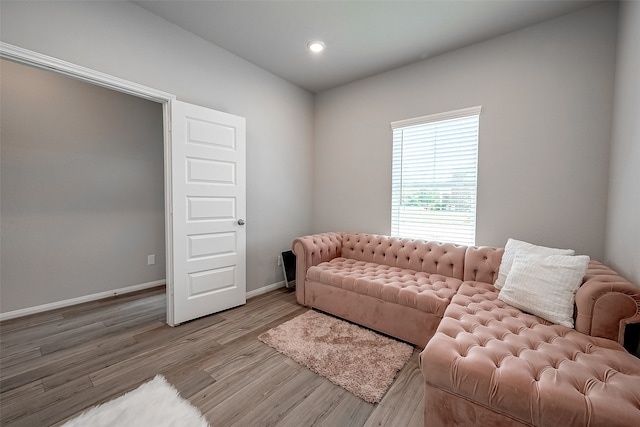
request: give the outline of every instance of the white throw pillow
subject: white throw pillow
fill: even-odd
[[[551,255],[542,257],[522,251],[518,251],[515,257],[505,284],[498,295],[499,299],[524,311],[535,315],[554,323],[573,328],[575,324],[573,318],[575,294],[581,284],[589,263],[589,256]]]
[[[511,269],[514,258],[517,252],[522,250],[523,251],[540,256],[557,255],[574,255],[576,251],[568,249],[560,249],[534,245],[530,243],[509,238],[506,245],[499,269],[498,276],[494,285],[495,288],[500,290],[504,286],[507,277]]]

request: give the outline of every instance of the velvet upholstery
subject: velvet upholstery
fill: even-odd
[[[301,237],[294,240],[291,248],[296,256],[296,284],[303,284],[296,286],[296,295],[298,303],[304,305],[305,297],[304,299],[305,288],[304,284],[306,277],[307,269],[324,261],[328,261],[341,255],[342,241],[342,233],[323,233],[310,236]]]
[[[424,425],[432,427],[449,427],[453,426],[468,427],[478,427],[482,426],[501,427],[514,427],[531,426],[531,424],[524,423],[511,417],[507,414],[500,413],[481,405],[474,401],[451,393],[442,389],[430,386],[427,382],[425,386],[424,412]]]
[[[439,274],[462,280],[466,247],[447,243],[431,242],[415,239],[404,239],[377,235],[353,233],[343,233],[342,257],[395,267],[433,274]]]
[[[432,274],[350,259],[340,257],[309,268],[307,272],[307,280],[315,281],[386,301],[398,304],[441,316],[462,282],[461,280],[437,274]]]
[[[425,384],[425,426],[474,425],[511,426],[640,426],[640,360],[623,350],[624,326],[640,321],[640,289],[603,264],[592,260],[576,295],[574,311],[575,329],[553,324],[500,301],[493,284],[497,278],[504,248],[468,247],[451,244],[356,233],[323,233],[294,239],[293,250],[297,257],[296,288],[297,301],[425,348],[419,357]]]
[[[428,242],[416,239],[404,239],[371,234],[330,232],[296,238],[291,246],[296,256],[296,295],[298,303],[319,309],[423,347],[435,331],[450,300],[462,282],[467,247],[448,243]],[[408,318],[419,323],[409,325]],[[339,300],[334,297],[341,294]]]
[[[497,299],[497,291],[490,285],[477,282],[468,282],[463,284],[447,309],[436,333],[421,354],[421,366],[427,390],[437,389],[493,411],[528,425],[543,426],[640,426],[640,360],[630,354],[616,341],[586,335],[566,327],[549,323],[535,316],[523,312]],[[451,415],[432,415],[429,419],[440,418],[437,422],[429,423],[425,420],[425,425],[446,425]]]
[[[619,275],[612,269],[597,261],[591,260],[585,276],[583,285],[578,289],[575,299],[576,308],[575,329],[580,332],[594,336],[607,338],[624,344],[624,329],[626,324],[640,322],[640,314],[638,308],[640,304],[640,289]]]
[[[387,301],[364,294],[360,294],[337,287],[313,281],[307,281],[305,294],[307,299],[307,305],[364,326],[416,345],[423,348],[435,332],[442,317],[430,313]]]
[[[477,281],[489,283],[494,283],[498,276],[499,269],[501,260],[504,253],[504,248],[497,248],[482,246],[480,247],[468,247],[465,253],[465,265],[463,279],[465,281]]]

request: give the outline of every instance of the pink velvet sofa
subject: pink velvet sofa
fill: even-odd
[[[640,359],[628,353],[623,346],[625,324],[639,322],[640,289],[597,261],[591,261],[575,299],[575,328],[553,324],[509,305],[497,298],[499,292],[493,285],[497,277],[504,248],[473,247],[368,234],[331,232],[297,238],[292,244],[296,259],[296,297],[300,304],[324,311],[425,348],[419,357],[425,385],[424,426],[640,426]]]

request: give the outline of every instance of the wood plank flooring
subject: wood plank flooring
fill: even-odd
[[[418,366],[418,348],[380,404],[369,404],[281,354],[257,340],[259,334],[306,311],[297,304],[293,291],[281,289],[250,299],[246,305],[192,321],[171,329],[164,323],[166,306],[164,286],[147,291],[106,299],[0,323],[0,425],[5,426],[38,426],[59,425],[91,406],[110,400],[161,374],[206,416],[212,426],[350,426],[423,426],[423,382]]]

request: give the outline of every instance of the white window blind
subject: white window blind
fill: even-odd
[[[391,123],[393,131],[392,204],[392,222],[391,231],[393,235],[469,245],[475,245],[478,141],[480,106]]]

